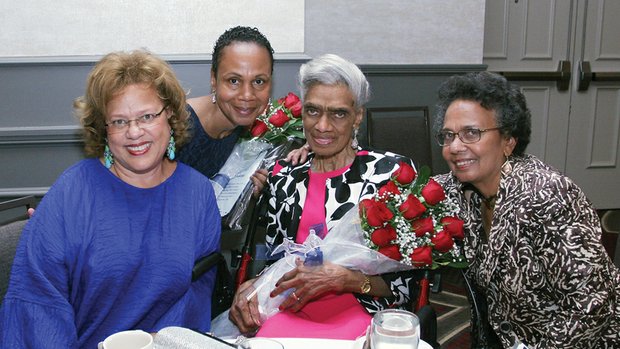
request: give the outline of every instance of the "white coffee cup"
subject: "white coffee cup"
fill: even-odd
[[[112,334],[103,341],[98,344],[98,349],[153,349],[153,338],[151,334],[141,330],[131,330],[129,331],[124,331]]]
[[[248,338],[239,343],[239,347],[243,349],[284,349],[283,345],[279,342],[273,339],[258,337]]]

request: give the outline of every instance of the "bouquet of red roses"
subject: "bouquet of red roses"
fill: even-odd
[[[258,168],[269,168],[283,154],[291,148],[295,140],[304,138],[302,127],[301,112],[302,106],[299,97],[293,93],[288,93],[287,95],[268,105],[264,113],[258,116],[251,128],[241,138],[218,173],[212,180],[223,224],[233,229],[241,229],[240,221],[247,208],[251,198],[252,186],[249,178]]]
[[[285,142],[291,137],[304,139],[301,116],[302,108],[301,101],[298,96],[290,91],[287,95],[268,105],[267,109],[262,115],[258,116],[250,130],[250,135],[255,139],[261,139],[273,144],[279,144]]]
[[[430,177],[430,169],[423,166],[418,174],[408,163],[401,162],[388,183],[379,189],[372,198],[365,199],[360,202],[361,225],[364,232],[367,246],[397,261],[416,268],[429,268],[434,269],[440,266],[463,268],[467,266],[466,260],[456,242],[464,238],[463,221],[457,217],[458,207],[447,200],[443,188]]]

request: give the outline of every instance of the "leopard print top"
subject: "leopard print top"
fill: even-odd
[[[405,161],[413,166],[410,159],[389,152],[365,151],[358,154],[350,168],[341,175],[327,180],[325,202],[327,231],[335,226],[339,219],[362,199],[372,196],[382,185],[386,184],[392,174],[398,167],[399,161]],[[286,163],[280,162],[284,166],[275,176],[270,176],[269,181],[268,219],[266,240],[268,247],[272,248],[281,244],[284,238],[295,240],[307,192],[309,176],[312,160],[312,154],[306,163],[295,166],[290,166]],[[386,308],[400,307],[407,310],[411,310],[412,295],[417,295],[418,289],[418,282],[422,275],[422,271],[408,271],[402,272],[383,274],[382,277],[393,293],[393,297],[385,298],[359,294],[354,294],[358,301],[371,314]]]
[[[447,195],[460,204],[466,232],[465,253],[470,265],[466,274],[476,287],[486,291],[490,324],[498,335],[504,347],[510,347],[511,337],[499,331],[500,322],[510,322],[515,335],[531,348],[620,348],[620,272],[613,264],[601,243],[601,227],[596,211],[578,186],[569,179],[531,155],[513,158],[503,166],[489,238],[484,233],[480,211],[481,197],[476,191],[461,183],[451,173],[434,177],[446,189]]]

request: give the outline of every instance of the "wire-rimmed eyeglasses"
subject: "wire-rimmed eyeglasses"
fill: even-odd
[[[166,105],[157,113],[151,113],[145,114],[134,119],[116,119],[109,122],[105,124],[108,128],[108,133],[116,133],[121,132],[127,129],[131,123],[131,122],[135,121],[137,126],[141,128],[152,127],[155,123],[155,122],[161,115],[167,107]]]
[[[483,133],[489,131],[496,130],[500,130],[500,127],[495,127],[493,128],[482,129],[472,128],[466,128],[459,131],[455,133],[447,130],[443,130],[436,134],[435,137],[437,141],[440,146],[447,146],[451,144],[455,139],[458,136],[462,143],[469,144],[475,143],[480,141]]]

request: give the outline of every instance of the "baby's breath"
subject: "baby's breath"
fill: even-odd
[[[434,248],[433,239],[444,230],[442,221],[443,217],[458,217],[459,206],[447,198],[434,205],[430,205],[421,193],[423,188],[429,183],[430,169],[424,167],[413,182],[408,185],[403,185],[391,178],[401,194],[395,194],[387,190],[381,194],[377,193],[372,199],[375,203],[384,204],[393,213],[393,219],[383,224],[390,224],[396,232],[396,238],[390,242],[397,246],[402,257],[400,262],[409,266],[420,267],[420,265],[414,265],[411,257],[416,249],[426,247],[432,248],[432,263],[426,267],[435,268],[441,265],[445,265],[457,267],[466,267],[466,262],[457,239],[451,238],[454,242],[452,247],[447,252],[441,253]],[[406,219],[400,209],[402,205],[406,202],[411,194],[424,206],[426,212],[411,220]],[[376,228],[369,226],[365,215],[362,215],[362,227],[364,231],[364,242],[371,248],[381,251],[380,247],[372,242],[371,237]],[[417,235],[412,226],[412,222],[422,218],[431,218],[433,231]]]

